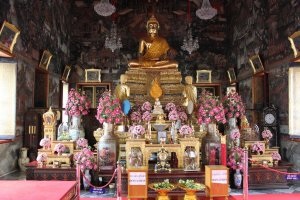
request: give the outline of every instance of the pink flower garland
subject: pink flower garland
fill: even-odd
[[[81,95],[79,92],[72,88],[69,92],[68,97],[68,98],[65,109],[66,109],[66,113],[68,116],[72,116],[87,115],[89,111],[91,104],[87,97],[85,95]]]
[[[105,122],[108,123],[119,123],[123,121],[123,112],[122,112],[120,103],[119,99],[112,95],[111,94],[111,93],[107,91],[103,93],[99,99],[99,103],[97,109],[96,119],[102,124]]]

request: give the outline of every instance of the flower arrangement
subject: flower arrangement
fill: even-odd
[[[270,140],[271,139],[273,135],[269,129],[265,129],[267,130],[262,131],[262,138],[266,140]]]
[[[66,149],[66,146],[64,144],[60,143],[59,143],[55,145],[54,150],[55,151],[59,154],[63,153]]]
[[[160,190],[162,189],[167,190],[171,190],[175,188],[175,186],[169,182],[169,179],[166,179],[162,182],[155,183],[151,184],[154,186],[152,186],[154,190]]]
[[[221,102],[219,101],[218,97],[211,95],[213,94],[207,91],[204,91],[201,95],[199,99],[199,103],[198,116],[198,123],[201,124],[203,123],[208,124],[214,121],[225,123],[226,123],[226,120],[223,106]]]
[[[181,136],[188,136],[193,134],[194,130],[188,125],[184,125],[180,127],[179,132]]]
[[[80,149],[87,148],[88,146],[88,140],[84,138],[79,138],[76,142],[77,147]]]
[[[40,146],[42,146],[46,149],[50,148],[51,144],[51,140],[48,138],[43,138],[42,140],[41,138],[40,144],[39,142]]]
[[[176,109],[174,109],[170,111],[168,115],[168,119],[171,121],[177,121],[179,118],[179,116]]]
[[[233,140],[239,139],[240,137],[240,133],[239,129],[236,129],[230,132],[230,138]]]
[[[129,128],[129,132],[134,136],[137,137],[145,134],[145,132],[146,132],[144,127],[141,125],[134,125]]]
[[[238,168],[242,170],[244,161],[244,156],[243,149],[239,147],[235,147],[231,149],[228,155],[227,164],[227,166],[234,170]]]
[[[281,155],[277,152],[272,152],[272,154],[271,155],[273,160],[277,160],[277,161],[281,160]]]
[[[47,154],[45,153],[39,153],[36,159],[38,162],[46,162],[47,160]]]
[[[183,122],[187,121],[188,118],[185,110],[187,110],[181,106],[177,106],[176,108],[178,116],[180,121]]]
[[[144,102],[141,108],[142,111],[144,112],[149,111],[149,113],[152,109],[152,106],[150,102],[146,101],[147,102]]]
[[[68,98],[65,109],[66,109],[66,114],[69,116],[75,116],[86,115],[88,114],[91,103],[85,95],[82,95],[77,91],[73,88],[69,91]]]
[[[239,118],[244,115],[245,115],[245,107],[242,100],[241,96],[236,92],[229,92],[225,97],[224,95],[223,102],[225,114],[227,118],[227,119],[235,117],[235,118]]]
[[[256,143],[252,144],[251,148],[252,152],[257,153],[262,153],[265,149],[264,144],[260,142],[254,142]]]
[[[112,95],[110,91],[107,91],[103,93],[99,99],[99,103],[97,109],[96,119],[102,124],[105,122],[108,123],[119,123],[123,121],[123,112],[122,112],[120,103],[119,99]]]
[[[97,168],[96,159],[93,153],[90,149],[90,148],[85,147],[79,152],[74,155],[74,159],[79,166],[80,166],[81,170],[92,169],[96,170]]]
[[[141,112],[137,111],[133,111],[130,115],[130,117],[131,121],[132,121],[137,123],[141,121],[142,117]]]
[[[176,105],[174,103],[170,102],[166,104],[165,109],[168,113],[169,112],[175,109],[176,109]]]
[[[142,115],[142,120],[146,122],[147,122],[151,121],[152,117],[152,116],[150,111],[145,111]]]
[[[193,180],[191,179],[187,179],[185,180],[179,179],[178,184],[179,182],[179,185],[185,188],[192,190],[203,190],[205,189],[205,185],[203,184],[197,183]]]

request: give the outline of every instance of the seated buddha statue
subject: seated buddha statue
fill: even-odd
[[[139,55],[138,59],[132,60],[128,63],[129,68],[142,68],[171,69],[175,69],[178,67],[178,63],[175,61],[169,59],[168,57],[168,53],[170,49],[168,42],[163,38],[159,36],[158,37],[159,23],[153,15],[147,22],[146,29],[147,27],[147,36],[141,39],[139,45]]]

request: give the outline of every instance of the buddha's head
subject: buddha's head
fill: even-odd
[[[193,77],[191,76],[186,76],[185,79],[186,84],[187,84],[191,85],[193,82]]]
[[[125,84],[127,82],[127,78],[128,78],[126,74],[122,74],[120,77],[120,82],[121,84]]]
[[[152,36],[157,34],[159,29],[160,28],[159,23],[153,14],[147,22],[147,25],[146,26],[148,34],[150,34]]]

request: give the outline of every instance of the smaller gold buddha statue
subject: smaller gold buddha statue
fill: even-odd
[[[120,84],[116,86],[115,90],[115,94],[118,99],[120,99],[120,102],[122,102],[127,99],[130,95],[130,90],[129,86],[126,85],[127,80],[128,78],[126,74],[122,74],[120,77]]]
[[[159,27],[160,29],[159,23],[156,18],[153,15],[147,22],[146,29],[147,27],[147,36],[141,39],[139,45],[139,58],[134,60],[132,60],[127,64],[131,68],[141,68],[148,69],[146,68],[167,69],[175,69],[178,67],[178,63],[175,61],[170,60],[168,57],[168,53],[170,49],[168,42],[163,38],[159,36],[158,37],[158,33]]]
[[[192,84],[193,82],[193,77],[191,76],[186,76],[185,79],[185,83],[186,83],[184,87],[183,94],[184,98],[184,102],[183,105],[187,107],[188,114],[190,114],[192,113],[195,106],[197,102],[197,88]]]

